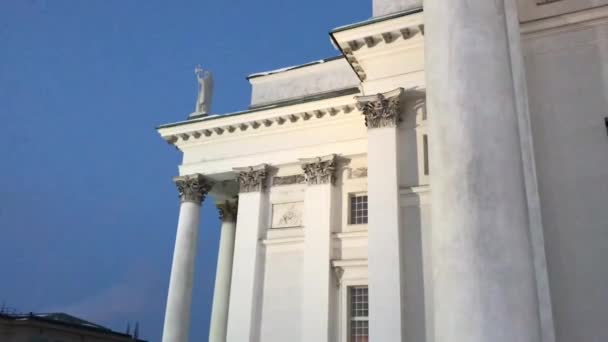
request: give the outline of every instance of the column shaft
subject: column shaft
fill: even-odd
[[[468,342],[540,342],[540,325],[523,175],[511,57],[522,54],[509,40],[505,7],[514,8],[512,0],[489,1],[485,0],[425,0],[427,97],[430,116],[432,223],[431,240],[433,279],[434,327],[435,342],[457,341]]]
[[[335,308],[336,294],[336,289],[331,272],[331,236],[334,220],[335,199],[333,182],[335,163],[333,155],[323,161],[318,161],[304,165],[309,181],[316,184],[309,184],[305,192],[304,211],[303,215],[305,231],[303,277],[302,312],[302,341],[311,341],[326,342],[335,340],[335,320],[333,316]],[[328,174],[325,178],[318,170],[328,170]],[[324,183],[315,183],[323,177]],[[329,167],[323,167],[325,163]]]
[[[226,342],[226,337],[228,313],[232,272],[236,223],[234,218],[224,218],[222,223],[215,283],[210,330],[209,342]]]
[[[162,341],[165,342],[187,342],[189,330],[194,270],[198,238],[200,211],[200,205],[192,202],[181,202],[177,232],[174,251],[166,309]]]
[[[397,143],[397,127],[385,127],[383,128],[371,128],[368,132],[368,206],[369,210],[368,227],[369,299],[369,328],[370,340],[398,342],[403,341],[403,291],[400,220]]]
[[[238,208],[236,233],[228,319],[227,342],[255,342],[259,341],[261,321],[264,271],[264,250],[260,241],[265,230],[268,226],[268,194],[264,191],[266,183],[266,165],[258,165],[260,166],[237,169],[240,190]]]

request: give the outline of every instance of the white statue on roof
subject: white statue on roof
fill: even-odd
[[[208,115],[211,109],[211,104],[213,88],[213,80],[211,72],[207,70],[203,70],[200,65],[197,65],[194,70],[197,78],[198,84],[198,92],[196,105],[195,112],[196,115]]]

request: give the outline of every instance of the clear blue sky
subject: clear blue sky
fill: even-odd
[[[371,0],[248,1],[244,0],[192,1],[127,0],[0,0],[0,302],[24,312],[63,311],[123,331],[128,321],[140,321],[144,339],[160,341],[178,210],[178,196],[170,178],[176,174],[181,154],[160,139],[154,129],[159,124],[183,120],[193,108],[195,97],[194,65],[199,63],[215,73],[214,112],[220,114],[247,108],[250,91],[245,75],[336,55],[326,33],[332,28],[371,17]],[[207,336],[219,234],[217,212],[210,203],[204,204],[195,282],[191,341],[204,341]]]

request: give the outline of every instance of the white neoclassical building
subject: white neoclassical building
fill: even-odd
[[[339,56],[299,66],[249,76],[253,94],[250,107],[241,112],[218,115],[209,112],[211,77],[197,68],[201,90],[196,111],[184,121],[159,126],[160,135],[184,154],[176,182],[182,199],[162,342],[187,342],[201,201],[216,201],[223,221],[209,341],[216,342],[361,342],[608,342],[608,99],[608,0],[424,0],[373,0],[373,18],[329,32]]]

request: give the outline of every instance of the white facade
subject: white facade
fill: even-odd
[[[223,220],[210,338],[212,342],[332,341],[481,342],[510,341],[559,342],[608,340],[608,269],[603,265],[608,256],[608,50],[608,0],[477,0],[423,1],[395,0],[374,0],[374,19],[333,30],[331,36],[341,56],[299,66],[249,76],[253,94],[250,108],[242,112],[201,117],[159,127],[160,135],[184,154],[177,181],[182,198],[163,342],[187,342],[192,276],[199,216],[196,205],[209,196],[219,204]],[[355,313],[351,303],[362,298],[368,311]],[[368,291],[366,297],[351,297],[355,290]],[[351,338],[354,330],[370,337]]]

